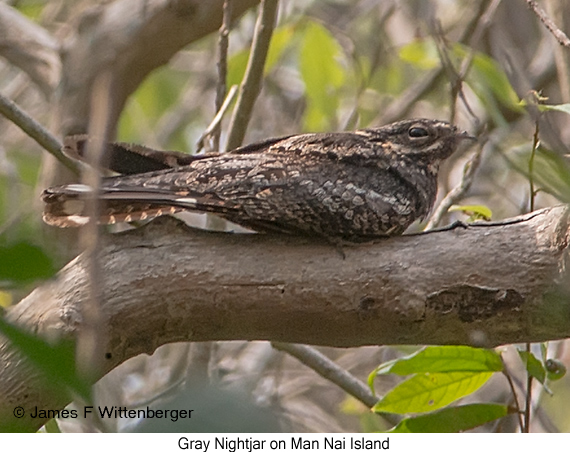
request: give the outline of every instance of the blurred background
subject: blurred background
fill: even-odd
[[[570,49],[560,44],[523,0],[382,0],[282,0],[265,68],[262,87],[243,143],[302,132],[350,130],[381,125],[404,118],[425,117],[449,120],[480,138],[478,145],[454,155],[441,170],[439,200],[462,180],[466,163],[477,154],[474,182],[455,204],[471,207],[445,214],[439,225],[481,216],[498,220],[570,200],[568,156],[570,141]],[[90,83],[99,69],[97,59],[118,66],[117,99],[111,125],[115,140],[190,153],[198,152],[197,142],[216,114],[218,43],[222,1],[190,4],[185,14],[204,14],[201,22],[190,22],[181,39],[155,37],[151,44],[142,39],[128,48],[121,47],[129,22],[142,21],[161,2],[122,0],[99,2],[80,0],[25,0],[0,2],[0,94],[11,99],[58,137],[88,131]],[[96,384],[96,395],[101,404],[124,406],[196,406],[202,422],[174,423],[180,431],[249,431],[364,432],[390,428],[389,424],[343,391],[286,354],[273,349],[268,342],[238,342],[173,344],[161,347],[151,356],[138,356],[122,364]],[[73,180],[58,162],[10,121],[0,116],[0,241],[5,263],[0,262],[0,306],[7,307],[15,303],[81,251],[74,232],[57,231],[42,224],[39,194],[47,186]],[[240,84],[243,79],[258,12],[255,1],[233,1],[234,18],[229,37],[227,87]],[[532,431],[570,431],[570,417],[566,405],[570,392],[568,377],[551,383],[552,396],[537,387]],[[409,347],[365,347],[356,349],[318,348],[338,364],[363,381],[378,364],[414,350]],[[513,397],[504,377],[497,375],[471,399],[509,403]],[[561,30],[570,31],[570,10],[564,0],[543,0],[540,5]],[[168,431],[173,426],[113,420],[104,420],[104,428],[111,431]],[[501,348],[515,378],[524,382],[527,376],[512,346]],[[548,344],[548,355],[567,363],[570,357],[565,341]],[[517,423],[508,417],[480,428],[484,431],[516,431]],[[61,431],[85,431],[82,419],[58,422]],[[225,149],[229,112],[221,123],[219,149]],[[377,389],[380,394],[394,385],[395,379],[385,377]],[[216,142],[206,139],[205,151],[216,147]],[[204,224],[203,218],[194,218],[195,224]]]

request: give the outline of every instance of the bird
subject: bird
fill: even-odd
[[[407,119],[383,126],[344,132],[308,133],[275,138],[247,145],[225,153],[191,155],[174,152],[160,152],[143,146],[115,143],[107,147],[107,167],[122,174],[102,178],[97,194],[100,204],[99,224],[140,221],[183,211],[209,212],[256,232],[274,232],[319,237],[335,241],[361,242],[402,234],[414,221],[426,219],[436,199],[438,172],[441,163],[453,154],[461,143],[475,138],[446,121],[431,119]],[[95,195],[91,187],[83,184],[71,184],[47,188],[41,195],[45,205],[43,219],[48,224],[60,227],[77,227],[87,223],[86,200]],[[78,140],[83,146],[67,147],[67,151],[80,158],[85,144]]]

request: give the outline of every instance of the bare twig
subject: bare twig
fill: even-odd
[[[570,47],[570,38],[561,30],[557,27],[555,23],[551,20],[543,9],[539,6],[535,0],[525,0],[530,8],[538,17],[545,26],[552,34],[559,43],[560,44],[566,47]]]
[[[383,124],[389,123],[401,118],[408,112],[415,102],[433,87],[437,80],[443,72],[443,68],[439,67],[430,71],[430,72],[423,76],[415,83],[410,86],[393,102],[373,121],[374,123]]]
[[[531,212],[534,211],[535,203],[536,191],[534,187],[534,162],[537,150],[540,145],[539,136],[539,121],[537,117],[535,124],[535,130],[533,136],[533,143],[528,165],[529,177],[529,208]],[[524,427],[520,430],[525,433],[530,433],[530,421],[532,406],[532,395],[533,377],[527,369],[526,392],[525,399],[524,422]],[[531,344],[526,342],[526,351],[529,356],[531,353]]]
[[[552,433],[556,433],[561,432],[556,425],[554,425],[548,414],[547,414],[542,406],[536,404],[534,408],[534,415],[537,420],[540,421],[543,427],[547,432]],[[523,382],[514,375],[510,375],[511,380],[509,383],[511,386],[511,391],[515,391],[514,390],[515,385],[521,392],[525,391],[525,387]],[[519,408],[519,413],[521,417],[521,422],[520,423],[521,427],[521,431],[523,431],[523,417],[522,419],[523,411]]]
[[[216,94],[215,106],[216,112],[220,111],[226,97],[227,61],[229,35],[231,24],[231,20],[232,0],[224,0],[223,9],[223,17],[222,24],[220,28],[218,46],[218,82]],[[221,128],[217,125],[212,132],[212,152],[218,152],[221,132]]]
[[[463,88],[463,83],[470,70],[476,52],[475,49],[476,44],[481,40],[483,34],[492,22],[492,19],[501,1],[502,0],[492,0],[479,19],[471,37],[469,40],[470,51],[466,58],[464,58],[459,69],[456,70],[449,57],[447,50],[447,44],[440,24],[436,24],[434,35],[438,44],[438,50],[443,67],[448,74],[451,84],[451,103],[450,122],[455,122],[457,99],[460,98],[464,106],[467,111],[478,124],[479,120],[467,101]]]
[[[521,431],[525,433],[530,433],[530,422],[532,407],[532,389],[533,377],[527,369],[526,392],[525,399],[524,422],[524,429]],[[531,344],[526,342],[526,351],[529,356],[531,353]]]
[[[0,94],[0,113],[15,124],[34,140],[74,173],[78,174],[78,170],[73,162],[63,155],[61,151],[62,145],[60,141],[55,137],[39,123],[9,99]]]
[[[276,20],[278,8],[278,0],[263,0],[260,9],[260,13],[256,24],[252,47],[245,74],[244,79],[241,85],[237,102],[229,125],[228,140],[226,147],[227,150],[237,148],[242,144],[255,102],[260,90],[266,58]]]
[[[528,178],[529,182],[529,209],[531,212],[534,211],[535,203],[536,191],[534,187],[534,162],[536,153],[540,145],[539,136],[539,122],[537,118],[535,125],[535,130],[533,136],[533,141],[531,153],[529,160],[528,167],[529,174]]]
[[[503,357],[500,358],[503,362],[503,374],[507,380],[509,386],[513,397],[514,402],[517,412],[517,416],[519,423],[519,425],[522,432],[524,428],[524,424],[522,415],[522,411],[518,400],[518,396],[515,388],[513,378],[510,373]]]
[[[216,115],[210,124],[202,134],[198,140],[196,148],[197,152],[204,147],[204,143],[207,137],[212,134],[215,130],[219,129],[219,125],[222,119],[234,98],[237,91],[237,85],[233,85],[230,89],[223,103],[219,109]]]
[[[384,124],[392,122],[401,118],[412,108],[415,103],[431,89],[432,89],[445,69],[441,66],[432,70],[420,78],[417,82],[409,86],[403,93],[372,121],[373,123]],[[474,14],[469,22],[464,28],[463,34],[459,37],[458,42],[464,42],[470,38],[476,30],[475,24],[480,23],[479,14]]]
[[[448,193],[433,212],[424,230],[425,231],[431,230],[438,226],[442,218],[451,206],[464,196],[469,189],[474,179],[475,172],[479,166],[483,149],[481,144],[475,152],[469,161],[464,165],[463,176],[459,184]]]
[[[326,379],[331,381],[361,402],[367,407],[372,408],[379,400],[366,385],[313,347],[307,345],[276,342],[272,342],[273,347],[278,350],[283,351],[294,357]]]
[[[562,46],[554,46],[553,51],[554,57],[554,61],[558,77],[557,78],[559,85],[562,103],[570,103],[570,71],[567,52],[565,50]],[[547,11],[550,16],[558,17],[561,22],[561,26],[564,27],[564,15],[562,14],[563,8],[559,1],[554,2],[547,2],[546,5]]]
[[[93,138],[88,141],[86,156],[87,164],[83,168],[82,181],[91,188],[89,195],[86,200],[86,210],[89,215],[89,221],[81,231],[80,237],[86,258],[88,296],[85,303],[81,306],[82,324],[78,337],[77,356],[77,364],[80,374],[88,378],[92,378],[98,374],[104,361],[104,345],[106,341],[105,324],[102,312],[100,290],[102,285],[100,268],[100,264],[97,259],[97,251],[99,247],[99,231],[97,220],[99,216],[100,204],[98,200],[101,181],[100,167],[105,145],[110,132],[109,115],[112,96],[111,90],[112,82],[112,76],[110,72],[104,72],[95,81],[92,95],[89,133]]]

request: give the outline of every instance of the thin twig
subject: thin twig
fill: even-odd
[[[465,164],[462,178],[459,184],[448,193],[433,212],[424,230],[427,231],[434,229],[441,221],[443,216],[453,204],[456,204],[465,194],[469,189],[473,182],[475,173],[480,164],[482,152],[484,146],[480,145],[469,161]]]
[[[224,0],[223,9],[223,17],[222,24],[220,28],[218,44],[218,61],[217,65],[218,69],[218,83],[216,92],[215,107],[216,112],[220,111],[226,97],[227,62],[229,38],[229,34],[231,25],[232,0]],[[221,128],[218,126],[212,131],[212,152],[218,152],[221,132]]]
[[[529,208],[531,212],[534,211],[535,203],[535,199],[536,193],[534,186],[534,163],[536,152],[540,146],[539,137],[539,122],[537,119],[535,125],[535,130],[533,136],[533,143],[528,165],[529,176],[528,177],[530,190],[529,197]]]
[[[538,16],[541,21],[545,26],[552,34],[559,43],[560,44],[566,47],[570,47],[570,38],[561,30],[557,27],[555,23],[551,20],[543,9],[533,0],[526,0],[527,3],[531,10]]]
[[[62,147],[62,143],[39,123],[12,101],[0,94],[0,113],[16,125],[29,136],[37,142],[41,147],[45,149],[64,165],[76,174],[79,174],[79,171],[75,164],[61,152]]]
[[[479,125],[479,121],[468,102],[463,89],[463,83],[471,68],[473,60],[476,54],[475,47],[482,38],[483,34],[492,23],[492,19],[501,1],[502,0],[492,0],[489,5],[481,15],[477,23],[469,42],[470,50],[466,58],[464,58],[459,69],[456,70],[449,57],[447,50],[448,46],[443,32],[439,23],[436,24],[434,35],[435,39],[439,44],[437,47],[442,66],[447,71],[451,84],[451,103],[450,122],[455,122],[457,99],[460,98],[466,110]]]
[[[237,102],[230,122],[226,150],[237,148],[242,144],[245,134],[253,109],[257,97],[260,92],[266,58],[275,24],[278,10],[278,0],[263,0],[260,8],[260,12],[256,23],[252,47],[245,74],[244,79],[241,85]]]
[[[517,416],[519,421],[519,425],[522,432],[524,428],[524,424],[522,415],[522,411],[519,403],[517,393],[514,384],[513,379],[510,373],[505,361],[502,356],[501,359],[503,362],[503,369],[502,373],[506,378],[511,391],[517,412]]]
[[[386,124],[402,118],[415,104],[417,101],[433,88],[445,69],[441,65],[437,68],[433,69],[422,77],[416,82],[408,87],[404,92],[375,118],[372,122],[380,124]],[[474,33],[476,28],[475,23],[480,21],[478,13],[473,15],[468,24],[463,28],[463,32],[456,42],[464,42],[468,40],[471,42],[470,38]]]
[[[385,109],[372,122],[380,124],[386,124],[402,118],[419,99],[434,86],[437,80],[443,72],[443,68],[441,67],[432,70],[423,76],[419,78],[419,80],[411,85],[400,94],[397,99],[393,102]]]
[[[197,152],[204,147],[205,139],[212,134],[215,130],[219,130],[219,125],[226,112],[234,98],[237,92],[237,85],[233,85],[230,89],[223,103],[215,116],[210,124],[205,130],[202,134],[197,142],[196,148]]]
[[[558,80],[562,103],[570,103],[570,71],[567,53],[563,46],[554,46],[553,50],[554,58],[554,62],[558,76]],[[559,17],[563,28],[565,24],[562,12],[562,7],[559,2],[551,2],[546,3],[547,11],[550,16]]]
[[[559,429],[554,425],[552,421],[548,415],[540,405],[536,405],[534,408],[534,415],[536,419],[540,421],[547,432],[558,433]],[[514,376],[511,376],[511,383],[513,384],[512,388],[516,387],[522,392],[526,391],[524,384],[522,381]],[[522,416],[522,409],[519,414]],[[522,424],[521,425],[521,431],[523,431]]]
[[[525,399],[524,424],[524,429],[522,430],[525,434],[530,432],[530,419],[532,407],[532,388],[533,378],[527,368],[526,394]],[[531,344],[526,342],[526,351],[529,356],[531,353]]]
[[[354,397],[368,407],[371,408],[377,403],[379,399],[373,395],[369,388],[362,382],[321,353],[312,347],[307,345],[295,344],[276,342],[272,342],[272,346],[276,349],[285,352],[294,357],[326,379],[332,382]]]
[[[92,138],[87,144],[86,159],[87,165],[83,166],[82,183],[92,188],[85,200],[85,209],[89,216],[89,222],[81,229],[80,242],[84,250],[88,275],[88,297],[81,307],[82,327],[79,332],[77,350],[77,365],[79,374],[87,378],[91,378],[100,372],[103,362],[104,345],[106,341],[105,332],[105,323],[102,312],[100,291],[102,286],[100,263],[97,257],[99,249],[99,234],[98,219],[100,212],[99,196],[101,181],[101,161],[110,130],[109,115],[111,103],[112,81],[112,76],[110,72],[104,72],[94,81],[91,103],[89,133]]]

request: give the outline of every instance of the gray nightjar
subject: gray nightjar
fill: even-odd
[[[304,134],[272,139],[248,145],[223,154],[190,155],[172,152],[161,152],[139,146],[116,143],[107,146],[107,166],[122,175],[102,178],[100,193],[101,215],[98,221],[103,224],[144,220],[181,211],[210,212],[255,231],[273,231],[357,242],[400,234],[415,220],[426,218],[437,196],[437,178],[440,163],[451,155],[462,141],[474,138],[445,121],[414,118],[379,127],[348,132]],[[61,227],[81,226],[89,220],[84,211],[86,198],[92,190],[82,183],[49,188],[42,195],[45,205],[44,220],[49,224]]]

